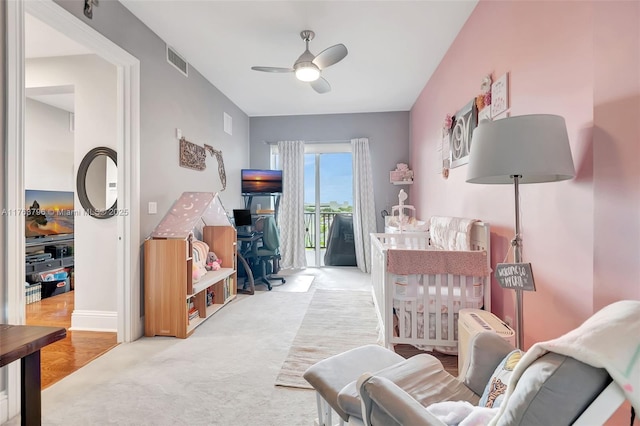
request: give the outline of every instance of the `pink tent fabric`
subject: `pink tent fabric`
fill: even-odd
[[[194,228],[204,225],[219,225],[232,226],[232,225],[220,201],[217,193],[199,192],[184,192],[178,200],[177,199],[164,217],[151,234],[152,238],[186,238],[193,232]]]

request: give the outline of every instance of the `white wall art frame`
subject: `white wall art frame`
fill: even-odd
[[[455,121],[451,133],[450,141],[451,161],[451,169],[468,163],[471,146],[471,141],[473,132],[477,125],[477,110],[474,98],[455,114]]]
[[[508,73],[505,73],[492,84],[491,89],[491,117],[496,117],[500,114],[509,109]]]

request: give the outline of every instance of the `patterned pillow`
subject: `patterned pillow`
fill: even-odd
[[[524,353],[523,351],[516,349],[509,353],[496,368],[485,388],[481,398],[479,402],[479,406],[494,408],[498,408],[503,400],[511,374]]]
[[[193,256],[194,264],[200,268],[204,269],[206,264],[207,258],[209,251],[209,246],[203,241],[197,240],[193,240],[192,246],[193,248]]]

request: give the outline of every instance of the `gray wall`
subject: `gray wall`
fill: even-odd
[[[250,117],[250,163],[252,168],[269,168],[269,147],[264,141],[272,142],[282,140],[333,141],[365,137],[369,139],[371,154],[378,231],[382,231],[384,226],[380,212],[384,209],[390,211],[391,206],[398,204],[397,196],[400,188],[389,183],[389,171],[394,170],[398,162],[409,162],[409,145],[410,137],[409,112],[383,112],[375,113],[311,115],[266,117]],[[409,192],[405,186],[405,192]]]
[[[179,145],[176,135],[176,128],[180,128],[186,139],[201,146],[207,144],[223,152],[227,178],[227,189],[221,193],[221,198],[227,210],[242,205],[239,171],[248,165],[248,155],[249,121],[248,116],[193,68],[189,68],[189,77],[185,77],[166,61],[166,45],[161,39],[117,1],[103,1],[93,12],[93,19],[89,20],[83,15],[83,0],[55,0],[64,8],[140,60],[141,64],[140,152],[141,240],[150,233],[180,194],[186,191],[200,191],[215,192],[222,189],[218,176],[216,159],[208,156],[206,171],[197,171],[179,167]],[[223,111],[233,117],[233,136],[226,134],[223,130]],[[149,201],[157,201],[158,215],[147,215]]]

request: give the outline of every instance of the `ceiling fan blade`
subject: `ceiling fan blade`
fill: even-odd
[[[254,66],[250,69],[258,71],[275,73],[279,73],[294,72],[293,68],[273,67]]]
[[[331,91],[331,87],[329,83],[324,78],[320,77],[317,80],[310,82],[311,87],[318,93],[321,94],[327,93],[327,92]]]
[[[347,48],[342,44],[337,44],[326,49],[321,52],[316,56],[312,62],[322,70],[323,69],[336,63],[340,61],[347,56],[348,52]]]

